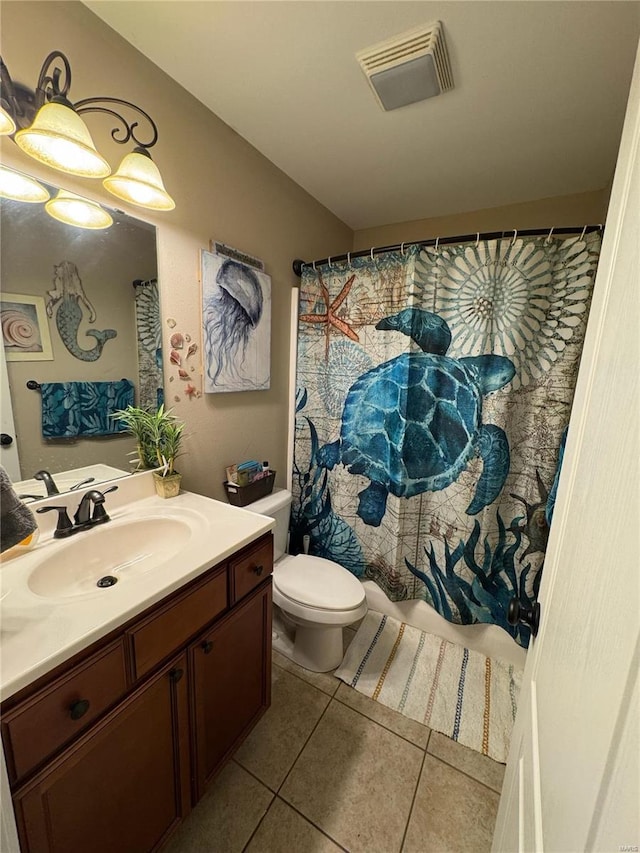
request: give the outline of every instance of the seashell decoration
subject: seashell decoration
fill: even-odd
[[[2,333],[6,344],[19,348],[25,352],[35,352],[42,348],[39,330],[37,325],[27,313],[16,309],[8,309],[1,312]]]
[[[181,332],[176,332],[171,336],[170,340],[170,344],[172,348],[177,349],[182,349],[184,345],[184,337]]]
[[[166,322],[169,328],[174,328],[177,324],[176,320],[173,318],[167,318]]]
[[[173,348],[170,353],[170,362],[179,366],[181,365],[182,360],[180,354]]]
[[[189,334],[185,334],[185,341],[188,343],[192,342],[191,341],[191,337]]]
[[[185,389],[185,393],[190,399],[195,394],[197,390],[195,386],[191,383],[188,383]]]
[[[198,347],[196,343],[192,343],[189,347],[187,352],[187,356],[185,357],[189,358],[189,357],[197,352]]]
[[[180,379],[185,380],[189,378],[189,373],[185,370],[180,368],[178,371],[178,376],[179,374]]]
[[[174,401],[179,403],[181,398],[177,395],[174,396]]]

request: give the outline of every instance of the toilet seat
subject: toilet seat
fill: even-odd
[[[282,601],[303,608],[330,613],[343,613],[360,609],[365,599],[365,594],[362,584],[353,574],[336,563],[323,558],[301,554],[293,557],[288,557],[275,564],[273,577],[274,593],[276,589]]]

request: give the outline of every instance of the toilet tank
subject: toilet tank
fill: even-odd
[[[292,495],[290,491],[283,489],[275,489],[271,494],[244,507],[248,510],[275,519],[276,525],[273,531],[274,539],[274,561],[282,557],[286,550],[289,526],[290,510]]]

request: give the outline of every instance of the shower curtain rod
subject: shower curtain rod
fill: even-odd
[[[572,234],[577,232],[588,233],[604,229],[602,224],[583,226],[505,231],[483,232],[478,232],[468,235],[429,239],[417,241],[407,241],[402,243],[352,252],[308,262],[298,258],[293,261],[292,266],[294,272],[299,278],[304,267],[319,266],[370,255],[373,260],[374,255],[396,250],[415,245],[424,247],[485,240],[502,239],[506,237],[510,237],[515,240],[518,236],[532,236]]]

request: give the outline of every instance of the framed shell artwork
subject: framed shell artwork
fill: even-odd
[[[3,292],[0,296],[0,320],[6,361],[38,361],[53,360],[53,356],[44,297]]]

